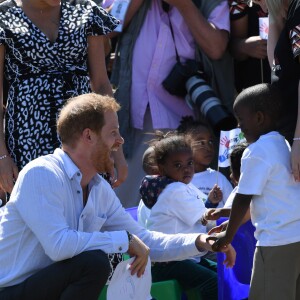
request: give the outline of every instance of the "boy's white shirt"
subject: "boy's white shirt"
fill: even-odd
[[[255,236],[257,240],[257,246],[276,246],[288,244],[300,241],[300,183],[295,182],[291,172],[290,153],[290,147],[287,141],[277,132],[272,132],[263,135],[254,143],[250,145],[243,153],[241,164],[241,174],[236,193],[248,195],[254,195],[251,202],[250,208],[252,223],[256,227]]]
[[[237,185],[232,191],[227,199],[225,203],[224,208],[231,208],[232,206],[233,200],[235,196],[237,189]]]

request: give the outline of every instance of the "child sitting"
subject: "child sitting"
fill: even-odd
[[[165,138],[154,144],[154,151],[160,175],[174,181],[166,184],[164,189],[159,193],[157,202],[152,208],[148,223],[148,228],[152,230],[167,233],[177,233],[206,232],[206,228],[201,223],[207,211],[202,200],[206,196],[191,183],[194,173],[193,153],[189,144],[183,136],[178,136],[174,135]],[[217,267],[216,263],[207,259],[201,259],[199,256],[181,261],[174,261],[166,263],[155,263],[152,268],[152,275],[153,281],[159,281],[171,279],[177,279],[184,289],[196,289],[203,299],[218,299],[217,280]]]
[[[142,180],[139,191],[140,191],[141,199],[138,207],[138,211],[137,215],[139,224],[147,228],[147,223],[150,215],[150,211],[153,206],[157,201],[159,195],[164,188],[170,183],[175,181],[165,176],[160,176],[158,167],[156,161],[154,150],[154,146],[156,142],[164,138],[166,136],[161,132],[156,130],[155,134],[156,138],[150,141],[150,146],[146,150],[143,156],[142,164],[144,172],[147,174]],[[202,201],[206,203],[209,198],[212,202],[215,198],[216,192],[220,198],[221,197],[219,188],[213,187],[207,196],[203,193]],[[173,135],[177,135],[176,131],[168,132],[167,136]]]
[[[147,174],[142,180],[139,192],[142,198],[139,203],[137,213],[137,219],[139,224],[146,228],[147,228],[147,224],[151,211],[151,209],[156,202],[159,194],[165,187],[169,183],[174,182],[170,179],[159,175],[159,171],[157,165],[153,146],[158,139],[159,140],[164,137],[163,132],[158,131],[155,133],[157,140],[156,139],[150,141],[151,146],[148,147],[144,153],[142,159],[142,166],[145,173]],[[177,134],[174,132],[170,132],[167,134]]]
[[[232,190],[232,186],[227,178],[220,172],[209,168],[209,166],[215,158],[214,141],[213,133],[207,124],[199,121],[195,121],[192,117],[183,117],[180,125],[178,128],[178,133],[183,133],[191,144],[193,153],[195,172],[192,182],[195,186],[205,194],[208,195],[211,190],[214,189],[213,197],[209,197],[204,204],[208,208],[223,207]]]
[[[234,101],[234,111],[240,127],[249,145],[243,154],[241,162],[241,175],[233,202],[228,226],[225,232],[222,232],[207,240],[216,240],[213,249],[217,251],[231,242],[240,225],[243,218],[251,202],[251,220],[256,228],[255,235],[257,242],[254,258],[249,299],[261,300],[266,299],[300,299],[300,255],[300,203],[299,199],[300,191],[300,183],[295,182],[292,174],[290,148],[288,142],[276,130],[278,121],[280,116],[282,100],[280,96],[280,92],[274,85],[260,84],[243,90]]]

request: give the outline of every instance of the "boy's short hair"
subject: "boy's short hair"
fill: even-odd
[[[269,115],[272,121],[277,122],[281,116],[282,104],[282,95],[281,90],[274,84],[270,84],[265,83],[261,84],[258,84],[245,89],[235,98],[234,106],[242,104],[247,106],[254,112],[260,111],[266,115]]]
[[[57,131],[62,143],[66,145],[73,146],[76,144],[78,138],[84,129],[88,128],[96,132],[100,132],[104,124],[104,113],[107,111],[112,111],[116,112],[120,109],[120,105],[116,101],[115,99],[109,96],[105,96],[93,93],[88,93],[90,94],[85,94],[69,99],[62,109],[59,115],[57,122]]]
[[[235,145],[231,153],[230,154],[230,165],[231,171],[236,179],[237,179],[240,177],[241,159],[244,151],[248,146],[248,144],[246,143],[239,143]]]

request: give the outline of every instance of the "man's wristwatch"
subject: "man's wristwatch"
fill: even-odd
[[[133,241],[133,236],[130,232],[126,231],[128,238],[128,245],[130,245]]]

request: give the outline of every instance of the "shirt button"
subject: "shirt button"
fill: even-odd
[[[77,190],[77,194],[80,194],[80,192],[81,191]]]
[[[120,251],[122,251],[122,247],[121,246],[117,249]]]
[[[80,173],[77,173],[77,176],[80,176]]]

